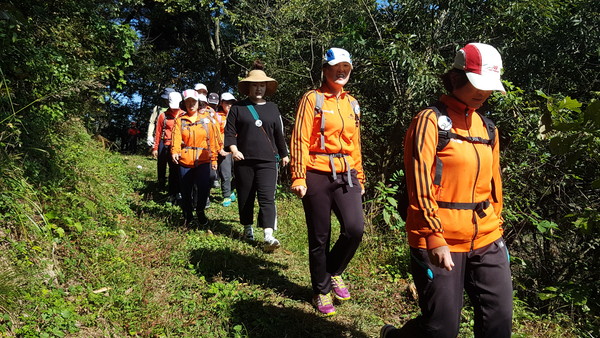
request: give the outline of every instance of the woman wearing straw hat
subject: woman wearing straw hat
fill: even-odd
[[[307,92],[299,102],[291,143],[291,159],[292,189],[302,200],[307,224],[309,247],[309,262],[313,294],[313,303],[319,312],[325,315],[333,315],[336,311],[332,300],[344,301],[350,299],[350,293],[341,276],[354,255],[362,239],[364,228],[362,201],[364,186],[360,137],[360,113],[358,103],[344,88],[348,81],[353,67],[349,52],[340,48],[330,48],[325,55],[322,68],[323,83],[320,88]],[[340,234],[330,251],[331,221],[331,210],[335,213],[340,223]]]
[[[469,43],[457,52],[452,69],[441,76],[448,95],[442,95],[438,102],[420,112],[413,120],[406,134],[404,155],[409,203],[406,227],[410,248],[411,270],[418,293],[421,315],[409,321],[400,329],[388,325],[382,326],[380,337],[456,337],[459,332],[464,290],[468,295],[474,310],[474,337],[510,337],[512,325],[512,286],[508,251],[504,242],[501,212],[503,207],[498,131],[489,119],[477,111],[494,91],[505,92],[500,77],[502,66],[501,56],[493,46],[480,43]]]
[[[254,206],[254,200],[257,195],[259,205],[258,226],[264,229],[265,251],[272,251],[280,246],[280,242],[273,236],[276,220],[275,192],[277,180],[277,162],[281,159],[283,167],[289,162],[288,151],[285,140],[281,116],[277,104],[264,100],[265,96],[273,95],[278,85],[277,81],[265,74],[262,63],[256,61],[248,76],[238,83],[239,92],[248,97],[244,100],[239,101],[232,106],[228,115],[225,130],[225,147],[230,149],[234,163],[240,222],[244,227],[244,237],[249,240],[254,240],[253,224]]]

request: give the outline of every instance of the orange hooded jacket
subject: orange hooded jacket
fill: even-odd
[[[414,118],[406,134],[404,158],[409,199],[409,205],[406,225],[410,247],[428,249],[448,245],[451,252],[466,252],[486,246],[502,236],[502,189],[500,172],[498,130],[493,146],[452,139],[445,148],[437,153],[443,164],[440,186],[433,183],[436,170],[436,147],[438,143],[438,127],[436,113],[430,109],[425,109]],[[464,136],[477,137],[489,140],[488,132],[482,119],[474,110],[452,97],[444,95],[440,100],[447,106],[447,113],[452,122],[451,132]],[[476,211],[444,208],[438,207],[438,202],[477,203],[487,201],[491,202],[484,211],[486,216],[480,217]]]
[[[180,154],[179,164],[185,167],[196,167],[201,164],[206,163],[217,164],[217,153],[219,145],[219,135],[215,131],[215,127],[206,113],[199,112],[192,116],[187,114],[181,116],[175,120],[175,124],[173,130],[173,141],[171,149],[171,154]]]
[[[291,158],[290,165],[292,176],[292,186],[306,186],[306,170],[314,170],[332,172],[330,157],[318,154],[343,154],[347,156],[334,158],[335,172],[340,173],[345,172],[349,169],[356,169],[357,177],[363,188],[365,180],[362,164],[359,119],[352,106],[351,102],[355,100],[348,92],[344,91],[337,97],[327,92],[327,86],[322,86],[321,88],[305,93],[298,105],[295,125],[291,140]],[[322,113],[315,114],[317,92],[324,96]],[[324,130],[325,150],[321,146],[321,123],[322,115],[325,115],[325,126]]]

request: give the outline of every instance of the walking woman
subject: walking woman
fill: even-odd
[[[388,324],[380,330],[381,337],[454,337],[458,336],[463,302],[463,289],[467,292],[474,310],[474,337],[510,337],[512,326],[512,290],[508,251],[502,237],[502,191],[498,131],[490,120],[477,112],[493,91],[505,91],[500,79],[502,64],[500,55],[494,47],[479,43],[470,43],[457,52],[452,69],[442,75],[443,84],[449,94],[441,97],[438,102],[422,111],[413,120],[406,135],[404,158],[409,198],[408,216],[406,226],[411,255],[411,271],[419,296],[420,316],[408,322],[399,330]]]
[[[282,120],[278,107],[275,103],[266,101],[264,97],[273,95],[276,90],[278,83],[274,79],[267,76],[263,70],[263,65],[257,61],[247,76],[237,84],[240,93],[248,97],[244,100],[236,102],[229,111],[225,128],[225,148],[231,151],[234,164],[240,221],[244,228],[244,237],[249,240],[254,240],[253,224],[254,206],[254,200],[257,195],[259,205],[258,226],[264,229],[264,242],[266,251],[272,251],[280,246],[280,242],[272,234],[276,225],[276,216],[275,195],[277,176],[277,163],[281,157],[283,167],[289,162],[288,151],[285,140]]]
[[[175,125],[173,131],[173,141],[171,152],[173,161],[179,165],[181,184],[182,198],[181,205],[186,226],[192,225],[194,207],[196,211],[199,225],[208,225],[208,219],[205,214],[204,210],[210,187],[210,170],[217,170],[217,152],[219,148],[218,142],[219,136],[210,120],[200,113],[199,101],[206,102],[206,97],[192,89],[184,90],[183,97],[186,113],[175,120]],[[192,198],[194,187],[196,187],[197,198]],[[194,199],[196,205],[191,204]]]
[[[160,113],[156,121],[156,129],[152,152],[153,157],[157,160],[157,173],[159,189],[163,191],[165,184],[166,178],[166,169],[168,164],[169,170],[168,187],[169,199],[171,203],[175,204],[181,198],[179,182],[179,168],[177,164],[172,161],[171,150],[173,129],[175,124],[175,120],[184,112],[180,108],[180,103],[182,99],[181,93],[172,90],[168,95],[168,102],[169,108],[165,111]]]
[[[319,312],[326,315],[336,314],[332,299],[343,300],[350,300],[350,293],[341,276],[355,253],[362,239],[364,224],[362,205],[362,197],[365,179],[362,164],[360,137],[360,115],[358,103],[343,87],[348,83],[352,69],[352,62],[349,54],[345,49],[331,48],[326,52],[322,66],[323,82],[321,88],[305,93],[299,103],[291,143],[291,158],[292,190],[302,199],[308,229],[309,251],[309,262],[312,286],[314,294],[313,303]],[[341,225],[340,236],[330,250],[331,222],[331,210],[335,213]]]
[[[232,191],[232,180],[233,162],[231,153],[222,148],[219,152],[218,163],[218,172],[221,183],[221,190],[223,198],[222,206],[229,207],[236,199],[236,195]],[[228,114],[232,106],[236,101],[235,97],[230,93],[226,92],[221,94],[220,105],[215,117],[219,125],[222,138],[224,138],[225,127]]]

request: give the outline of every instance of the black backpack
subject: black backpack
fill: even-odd
[[[489,139],[485,139],[478,137],[467,137],[459,135],[450,131],[441,129],[438,123],[438,143],[436,149],[436,172],[433,184],[439,185],[441,183],[443,164],[437,155],[437,153],[444,149],[450,141],[452,139],[458,139],[472,143],[479,143],[486,144],[493,147],[495,143],[496,133],[495,134],[496,127],[494,123],[488,118],[477,112],[485,124],[488,134]],[[402,219],[406,222],[407,216],[407,210],[409,206],[409,200],[407,188],[406,175],[403,178],[397,199],[398,201],[398,211]],[[440,116],[448,116],[446,105],[439,101],[437,101],[425,109],[432,109],[436,114],[436,118],[439,120]]]

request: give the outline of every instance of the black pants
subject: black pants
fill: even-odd
[[[392,332],[386,337],[444,337],[453,338],[458,335],[463,301],[463,288],[467,292],[474,309],[474,337],[510,337],[512,328],[512,287],[508,251],[502,237],[494,242],[482,248],[469,252],[451,253],[452,258],[455,265],[451,271],[435,267],[430,262],[426,250],[411,248],[411,267],[414,280],[419,296],[419,305],[422,312],[420,316],[406,323],[403,328]]]
[[[202,222],[205,216],[204,210],[210,187],[210,163],[204,163],[195,168],[179,167],[181,180],[182,198],[181,206],[185,220],[190,222],[193,218],[193,209],[195,209],[200,222]],[[197,189],[197,196],[194,200],[193,195],[192,197],[194,185]]]
[[[175,196],[179,191],[179,166],[173,162],[170,151],[171,147],[169,146],[165,146],[161,140],[158,148],[157,167],[157,173],[159,189],[164,191],[166,180],[166,168],[168,164],[169,169],[168,186],[168,192],[170,196]]]
[[[362,207],[361,187],[356,176],[356,171],[352,170],[351,178],[353,183],[353,188],[348,185],[346,173],[339,174],[334,182],[331,172],[308,171],[306,179],[307,189],[306,194],[302,200],[305,213],[308,231],[309,249],[309,260],[312,288],[315,294],[325,294],[331,291],[331,276],[341,274],[346,268],[356,251],[362,239],[364,228],[364,219]],[[341,227],[339,237],[330,251],[331,227],[331,213],[332,209],[338,219]]]
[[[258,197],[259,208],[258,219],[258,226],[262,228],[274,228],[276,216],[275,194],[277,179],[277,169],[276,162],[271,162],[251,160],[244,160],[235,162],[234,169],[236,180],[236,187],[238,194],[238,203],[240,222],[243,225],[253,225],[254,203],[256,197]]]
[[[229,153],[225,156],[219,155],[218,160],[218,171],[219,177],[221,181],[221,186],[222,194],[223,198],[230,198],[232,190],[232,176],[233,162],[232,155],[233,154]]]

